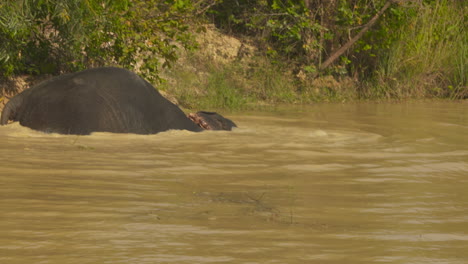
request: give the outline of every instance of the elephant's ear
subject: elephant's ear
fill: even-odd
[[[2,112],[0,121],[0,125],[5,125],[7,124],[9,120],[16,120],[16,114],[21,106],[23,102],[23,100],[21,94],[19,94],[11,99],[4,107],[3,111]]]

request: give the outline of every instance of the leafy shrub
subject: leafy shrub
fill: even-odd
[[[177,58],[176,53],[177,45],[187,48],[195,47],[188,29],[188,21],[197,6],[186,0],[165,0],[161,1],[151,0],[35,0],[7,0],[0,3],[0,63],[1,75],[6,76],[22,72],[38,74],[43,73],[59,73],[79,70],[87,67],[114,64],[139,70],[148,78],[155,76],[161,66],[170,66]]]

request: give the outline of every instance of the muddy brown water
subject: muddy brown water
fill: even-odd
[[[252,263],[468,263],[468,103],[432,103],[320,105],[303,107],[283,107],[269,111],[226,115],[236,121],[240,127],[232,132],[201,132],[171,131],[148,136],[102,133],[85,136],[65,136],[36,132],[15,124],[0,127],[0,263]]]

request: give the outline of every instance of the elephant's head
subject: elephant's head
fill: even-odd
[[[215,112],[210,112],[200,111],[196,113],[189,113],[187,117],[200,127],[206,130],[232,130],[233,127],[237,127],[237,125],[232,121],[220,115]]]

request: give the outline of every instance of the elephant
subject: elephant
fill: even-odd
[[[230,130],[236,126],[234,122],[216,113],[202,111],[186,115],[180,108],[165,98],[148,82],[138,75],[126,69],[115,67],[99,67],[56,77],[25,90],[12,98],[5,106],[1,114],[0,125],[6,125],[10,120],[19,121],[20,125],[36,130],[48,133],[86,135],[96,132],[130,133],[139,134],[153,134],[169,130],[185,130],[197,132],[205,130]]]

